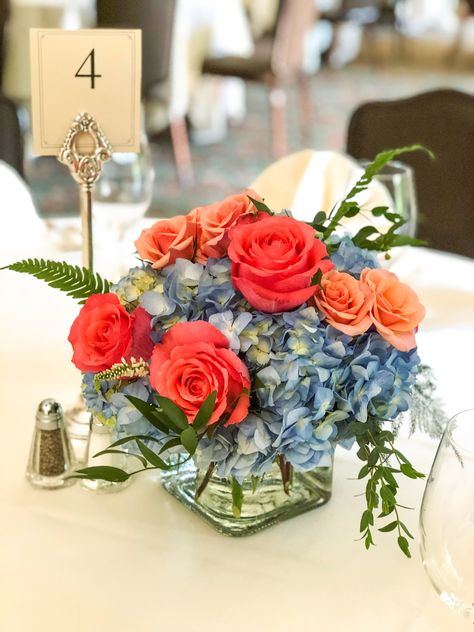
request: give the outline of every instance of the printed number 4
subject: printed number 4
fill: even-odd
[[[91,89],[95,89],[95,79],[103,76],[95,73],[95,49],[92,49],[91,51],[75,74],[75,77],[82,78],[90,78],[91,82]],[[81,73],[81,71],[84,67],[88,60],[90,60],[90,74]]]

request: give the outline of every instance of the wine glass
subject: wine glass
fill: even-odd
[[[427,482],[420,512],[421,551],[424,567],[434,587],[443,602],[465,616],[470,622],[474,624],[474,409],[459,413],[449,421],[442,438]]]
[[[111,159],[104,163],[101,175],[93,188],[93,213],[99,244],[105,236],[110,245],[111,236],[115,236],[119,241],[123,240],[127,230],[140,221],[148,209],[152,199],[154,176],[154,171],[147,136],[143,133],[141,139],[140,153],[113,153]]]
[[[383,186],[385,191],[389,196],[391,204],[391,210],[401,215],[407,222],[398,229],[397,233],[414,237],[416,233],[417,223],[417,202],[413,171],[411,167],[399,161],[391,161],[384,166],[378,174],[374,177],[374,181]],[[370,163],[367,161],[361,161],[360,164],[365,169]]]

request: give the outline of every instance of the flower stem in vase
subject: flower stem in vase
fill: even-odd
[[[290,491],[292,474],[292,468],[290,463],[286,462],[283,455],[278,455],[278,461],[279,465],[282,479],[283,487],[286,494],[289,495]]]
[[[216,467],[216,463],[212,462],[211,462],[201,483],[197,489],[195,495],[195,499],[197,500],[199,498],[206,488]]]

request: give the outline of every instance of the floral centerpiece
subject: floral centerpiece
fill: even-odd
[[[88,271],[62,263],[28,260],[8,267],[34,274],[85,302],[71,328],[72,361],[83,373],[83,390],[87,407],[102,423],[115,425],[118,439],[109,449],[136,453],[144,466],[131,472],[108,466],[93,466],[78,471],[77,476],[122,481],[142,470],[162,469],[165,487],[227,534],[249,532],[329,500],[334,450],[337,444],[348,447],[357,442],[367,502],[360,528],[367,549],[372,545],[376,514],[386,519],[380,531],[396,531],[400,548],[409,556],[408,532],[399,515],[396,476],[421,477],[395,445],[394,420],[409,407],[420,363],[414,334],[425,313],[414,291],[378,264],[375,254],[396,246],[422,243],[399,233],[404,218],[385,207],[371,209],[372,218],[384,217],[391,227],[382,233],[371,223],[351,238],[335,234],[344,218],[358,214],[357,194],[366,188],[379,169],[394,156],[418,146],[380,153],[342,203],[328,215],[319,211],[311,224],[296,220],[289,211],[274,212],[251,190],[168,220],[161,220],[142,232],[135,243],[141,263],[114,285]]]

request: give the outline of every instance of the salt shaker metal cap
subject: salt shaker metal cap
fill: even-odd
[[[33,486],[45,488],[54,488],[63,487],[74,483],[76,479],[68,478],[73,472],[76,465],[70,440],[64,426],[63,415],[61,405],[53,399],[49,398],[42,401],[39,405],[36,412],[35,425],[28,464],[26,472],[26,477]]]
[[[37,408],[36,417],[36,428],[43,430],[52,430],[59,429],[62,425],[63,415],[61,406],[56,400],[49,398],[42,401]]]

